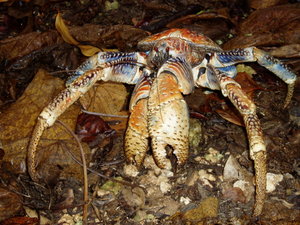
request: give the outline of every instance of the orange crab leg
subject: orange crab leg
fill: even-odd
[[[131,114],[128,122],[128,126],[126,131],[124,149],[126,158],[130,163],[134,164],[139,168],[143,162],[147,152],[148,148],[148,140],[149,134],[148,130],[147,117],[148,110],[147,108],[150,89],[151,81],[147,75],[141,77],[134,89],[130,104],[130,108]]]
[[[221,88],[221,90],[224,96],[229,98],[230,100],[242,115],[247,131],[250,149],[250,156],[252,160],[254,160],[256,187],[256,198],[254,210],[254,216],[260,215],[262,211],[265,199],[266,185],[266,147],[264,141],[261,127],[260,122],[256,114],[256,109],[255,105],[251,99],[245,94],[238,83],[224,73],[218,70],[210,65],[207,66],[216,76]]]

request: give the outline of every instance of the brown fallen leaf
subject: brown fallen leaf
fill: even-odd
[[[233,106],[224,108],[220,109],[217,109],[215,110],[218,114],[220,116],[224,119],[230,122],[239,126],[244,126],[244,123],[242,118],[240,114],[237,110],[235,110]]]
[[[246,198],[243,192],[240,188],[236,187],[231,187],[233,188],[229,188],[224,191],[223,196],[224,198],[229,199],[233,201],[238,202],[246,203]]]
[[[1,223],[3,225],[36,225],[40,224],[39,220],[38,218],[24,217],[12,217],[14,218],[10,218],[6,220]]]
[[[287,45],[279,47],[271,48],[269,52],[272,56],[280,58],[295,58],[300,57],[300,44],[289,44],[291,45]]]
[[[58,13],[56,17],[55,24],[55,26],[58,31],[62,36],[65,42],[75,45],[80,48],[83,55],[87,56],[91,56],[101,51],[99,48],[89,45],[83,45],[81,44],[76,40],[72,37],[67,26],[65,24],[62,18],[60,13]]]
[[[288,3],[288,0],[250,0],[248,1],[250,6],[250,7],[256,9],[260,9],[269,7],[277,5],[285,4]]]
[[[88,111],[116,115],[128,115],[127,111],[121,110],[123,109],[128,97],[128,94],[124,85],[119,83],[100,83],[92,87],[84,96],[80,98],[80,102]],[[128,118],[117,118],[121,122],[111,127],[118,132],[123,132],[127,126],[127,122]],[[107,121],[116,120],[116,118],[107,117],[104,119]]]
[[[64,88],[64,83],[61,79],[53,77],[41,69],[36,75],[34,79],[29,85],[22,96],[14,103],[2,113],[0,120],[0,137],[5,153],[3,160],[9,162],[13,167],[15,173],[24,173],[26,169],[25,159],[27,152],[27,147],[31,133],[37,118],[42,109]],[[63,176],[74,175],[80,178],[81,174],[81,168],[72,159],[66,149],[70,149],[80,160],[78,146],[68,132],[57,123],[45,131],[39,144],[37,155],[37,159],[44,171],[52,174],[45,174],[46,178],[57,172],[49,169],[50,168],[58,169],[57,165],[63,168]],[[58,118],[74,130],[77,116],[81,108],[74,103],[64,114]],[[88,158],[89,149],[86,145],[83,146]]]
[[[22,202],[23,200],[21,196],[11,191],[6,188],[0,187],[0,203],[1,201],[0,208],[0,221],[4,221],[3,220],[11,217],[12,216],[16,215],[22,211],[23,202],[22,204]]]
[[[17,58],[19,58],[29,54],[30,53],[41,48],[53,45],[63,43],[63,39],[60,37],[56,31],[50,30],[51,31],[43,32],[44,33],[36,32],[32,32],[27,34],[19,35],[16,37],[9,38],[2,40],[0,40],[0,59],[13,60]]]
[[[128,94],[124,85],[119,83],[101,83],[93,86],[80,100],[81,104],[89,111],[95,112],[99,112],[109,114],[119,114],[123,107],[128,96]]]
[[[90,147],[93,147],[97,145],[101,142],[106,138],[112,137],[116,132],[116,131],[109,126],[100,116],[85,114],[87,113],[82,113],[78,116],[77,120],[76,129],[75,133],[77,134],[79,139],[83,142],[84,142],[88,143]]]
[[[232,39],[223,45],[223,49],[227,49],[242,48],[252,46],[280,46],[288,44],[300,44],[299,34],[298,30],[300,30],[300,4],[287,4],[287,5],[283,5],[266,8],[257,10],[250,14],[245,21],[242,22],[240,26],[240,31],[237,37]]]

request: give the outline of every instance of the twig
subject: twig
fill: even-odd
[[[109,117],[124,118],[128,118],[128,115],[120,115],[108,114],[95,112],[91,112],[83,109],[81,109],[81,111],[87,114],[101,116],[105,117]]]
[[[102,174],[90,168],[87,168],[87,170],[107,180],[110,180],[114,182],[119,183],[124,185],[129,186],[133,188],[137,187],[142,188],[145,192],[146,193],[147,193],[146,189],[143,187],[136,184],[133,184],[129,182],[115,179]],[[76,157],[67,147],[66,149],[67,151],[70,155],[73,160],[80,165],[83,166],[83,165]]]
[[[74,137],[80,149],[81,156],[82,160],[84,182],[83,195],[83,202],[84,200],[83,209],[83,224],[86,225],[87,225],[88,204],[88,186],[87,169],[86,162],[84,152],[81,144],[79,139],[71,129],[63,122],[59,120],[56,120]]]

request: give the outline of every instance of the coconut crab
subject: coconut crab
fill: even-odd
[[[150,137],[153,156],[159,168],[171,169],[172,165],[167,156],[165,147],[168,145],[172,147],[178,165],[184,164],[188,157],[188,143],[189,115],[187,105],[182,96],[191,93],[195,87],[203,87],[215,90],[220,90],[224,96],[228,97],[243,117],[248,136],[251,158],[254,162],[256,177],[256,198],[253,215],[257,216],[261,214],[265,198],[266,180],[266,149],[259,120],[256,114],[255,105],[243,91],[238,83],[233,79],[237,73],[234,64],[242,62],[251,62],[255,61],[269,70],[288,84],[288,91],[285,101],[284,108],[288,105],[292,97],[296,75],[283,64],[258,48],[253,47],[224,51],[216,44],[206,36],[184,29],[171,29],[151,36],[139,42],[138,46],[141,51],[128,53],[118,52],[100,52],[86,60],[67,81],[66,88],[44,108],[39,116],[28,147],[28,170],[31,177],[34,181],[38,181],[39,177],[36,168],[36,152],[38,143],[43,132],[46,128],[52,126],[55,121],[62,113],[99,80],[119,82],[130,84],[135,84],[129,107],[131,112],[125,137],[125,154],[127,161],[139,167],[143,162],[148,146],[148,141]]]

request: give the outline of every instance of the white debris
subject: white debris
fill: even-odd
[[[247,180],[251,179],[253,175],[246,170],[245,168],[241,167],[239,163],[233,156],[229,156],[229,157],[224,167],[223,173],[223,177],[224,181],[229,181],[229,182],[237,180]]]
[[[191,201],[192,200],[188,197],[185,197],[181,196],[180,199],[180,203],[182,203],[186,205],[188,205]]]
[[[267,185],[266,189],[267,193],[269,193],[273,192],[276,188],[276,186],[283,180],[283,176],[284,175],[280,174],[267,173]]]
[[[231,181],[239,179],[239,171],[241,170],[241,166],[240,165],[237,161],[233,156],[229,156],[229,157],[224,167],[223,173],[223,177],[225,181]]]
[[[201,170],[197,173],[199,174],[199,178],[203,183],[203,184],[208,186],[212,188],[213,188],[213,185],[209,182],[212,181],[216,181],[216,178],[211,174],[207,173],[207,171],[203,170]]]
[[[136,166],[128,164],[125,164],[123,168],[123,170],[125,174],[126,175],[132,177],[136,177],[139,173],[139,172]]]

